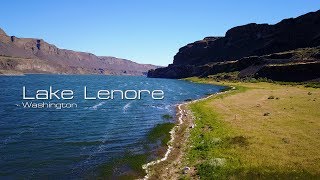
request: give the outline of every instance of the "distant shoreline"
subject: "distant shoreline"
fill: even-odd
[[[72,75],[91,75],[108,76],[135,76],[148,77],[145,75],[137,75],[131,74],[133,75],[129,74],[101,74],[85,73],[76,74],[70,73],[71,74],[67,73],[22,73],[18,72],[14,73],[1,73],[1,69],[0,72],[0,76],[17,76],[34,75],[67,75],[65,76]]]

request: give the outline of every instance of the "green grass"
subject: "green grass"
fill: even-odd
[[[207,110],[207,102],[211,102],[211,99],[197,103],[195,103],[190,105],[192,111],[197,119],[197,125],[195,129],[191,132],[191,136],[190,141],[193,147],[189,150],[188,154],[188,158],[191,163],[196,165],[196,167],[200,176],[205,179],[216,178],[221,178],[230,173],[225,172],[230,170],[233,174],[237,170],[240,165],[238,158],[234,156],[233,149],[229,149],[230,146],[236,145],[236,143],[233,143],[230,139],[236,138],[232,136],[234,133],[231,127],[224,123],[219,120],[219,116],[216,112]],[[228,166],[220,167],[211,162],[216,160],[214,158],[227,159],[228,161]],[[223,95],[214,98],[222,98],[225,96]],[[235,91],[244,91],[244,89],[238,90]]]

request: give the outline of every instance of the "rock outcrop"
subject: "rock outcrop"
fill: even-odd
[[[187,45],[179,49],[179,52],[175,55],[173,63],[175,65],[200,65],[212,62],[219,62],[223,61],[236,60],[243,57],[257,55],[262,55],[286,51],[298,48],[320,46],[320,9],[319,11],[310,13],[294,18],[286,19],[274,25],[262,24],[257,24],[253,23],[233,28],[227,31],[225,37],[210,37]]]
[[[243,26],[235,27],[227,31],[225,37],[208,37],[180,48],[178,53],[174,57],[173,63],[167,67],[148,71],[148,77],[165,78],[183,78],[193,76],[205,76],[223,72],[244,71],[240,74],[247,74],[251,76],[267,77],[271,79],[288,81],[297,80],[297,81],[308,80],[314,76],[306,75],[306,78],[290,78],[273,71],[283,78],[278,78],[274,75],[270,75],[275,64],[280,64],[282,65],[294,63],[302,63],[306,65],[292,66],[287,68],[297,68],[296,70],[288,71],[283,68],[276,68],[284,70],[291,74],[303,69],[308,66],[310,58],[312,62],[320,60],[320,57],[304,57],[304,60],[299,57],[291,57],[287,51],[294,50],[299,48],[314,47],[316,52],[320,45],[320,10],[315,12],[311,12],[296,18],[285,19],[278,23],[273,25],[252,23]],[[268,53],[278,58],[269,58]],[[267,68],[270,64],[274,65]]]
[[[280,81],[308,81],[320,78],[320,46],[316,47],[308,48],[302,48],[284,52],[261,56],[255,56],[245,57],[238,60],[212,63],[197,66],[195,65],[170,65],[167,67],[148,71],[148,77],[161,78],[172,78],[177,79],[195,76],[204,77],[221,73],[226,73],[238,71],[239,73],[238,78],[242,79],[245,78],[265,78]]]
[[[0,28],[0,72],[4,73],[9,72],[32,73],[52,73],[75,74],[105,74],[128,75],[145,75],[148,70],[157,68],[158,66],[147,64],[139,64],[128,60],[107,56],[103,57],[99,57],[91,53],[81,52],[57,48],[56,46],[48,43],[41,39],[25,38],[18,38],[14,36],[9,36]]]

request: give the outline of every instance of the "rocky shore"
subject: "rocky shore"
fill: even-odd
[[[168,147],[166,152],[163,158],[150,162],[144,165],[143,166],[147,174],[143,179],[150,179],[154,180],[161,179],[166,179],[164,180],[173,179],[171,180],[178,179],[183,173],[187,173],[191,174],[194,173],[194,169],[189,168],[183,161],[184,156],[187,149],[187,143],[189,139],[190,134],[190,130],[194,128],[196,124],[195,123],[195,118],[190,109],[189,108],[189,104],[194,103],[208,99],[214,96],[220,95],[228,92],[227,90],[222,92],[216,93],[203,98],[183,103],[177,105],[177,111],[176,118],[177,124],[170,132],[171,138],[168,143]],[[196,174],[191,175],[196,177]],[[235,88],[231,88],[232,91]]]

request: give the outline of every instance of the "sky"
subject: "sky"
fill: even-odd
[[[0,26],[7,34],[22,37],[40,38],[60,48],[88,52],[101,56],[113,56],[132,60],[141,63],[155,64],[164,66],[172,63],[174,56],[182,46],[204,38],[208,36],[224,36],[226,31],[232,27],[247,24],[252,22],[274,24],[285,18],[296,17],[303,14],[320,9],[320,0],[226,0],[222,1],[210,0],[90,0],[56,0],[52,1],[34,0],[1,0]]]

